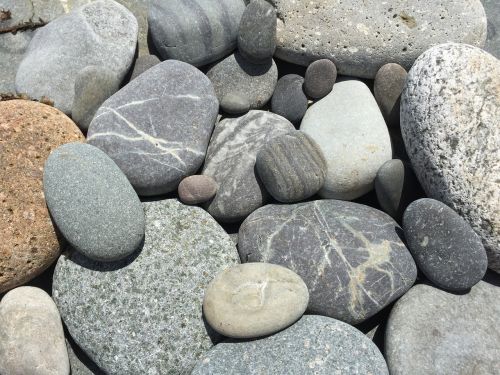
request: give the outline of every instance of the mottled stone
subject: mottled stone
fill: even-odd
[[[311,202],[291,205],[268,205],[252,213],[240,226],[238,248],[243,262],[266,262],[282,265],[292,270],[302,277],[308,287],[310,295],[308,311],[328,316],[353,324],[359,323],[369,318],[405,293],[415,282],[417,271],[414,261],[400,238],[402,231],[395,221],[384,213],[370,207],[350,202],[331,200],[320,200]]]
[[[490,268],[500,273],[500,191],[498,183],[500,179],[500,61],[478,48],[462,44],[449,43],[434,47],[421,55],[409,73],[401,101],[401,128],[407,151],[417,176],[428,196],[444,203],[459,213],[480,236],[488,254]]]
[[[136,78],[143,73],[161,62],[159,58],[157,56],[153,55],[142,55],[144,56],[139,56],[136,60],[134,66],[131,76],[130,80],[132,80]]]
[[[382,66],[378,71],[375,77],[374,86],[374,96],[389,127],[399,127],[400,121],[400,97],[403,90],[407,75],[406,69],[395,63],[390,63]]]
[[[220,106],[222,110],[229,114],[242,114],[247,113],[250,109],[250,104],[248,100],[240,95],[236,94],[230,94],[232,93],[226,95],[221,99]]]
[[[59,258],[54,274],[53,295],[62,317],[71,335],[75,341],[104,372],[123,375],[181,373],[189,373],[202,354],[212,347],[211,333],[202,319],[202,303],[204,290],[215,274],[239,261],[235,247],[223,229],[201,208],[185,206],[175,200],[164,200],[144,203],[146,219],[146,233],[143,247],[135,254],[121,262],[109,263],[94,262],[74,251]]]
[[[208,201],[215,196],[217,189],[217,184],[213,178],[209,176],[201,175],[195,175],[184,178],[179,184],[178,191],[179,197],[182,202],[186,204],[198,204],[203,203]]]
[[[61,0],[2,0],[0,6],[1,13],[0,22],[0,33],[9,33],[29,27],[34,28],[38,26],[43,26],[64,13],[64,9],[60,1]]]
[[[487,20],[487,38],[486,43],[484,49],[488,52],[500,59],[500,8],[497,0],[481,0],[486,12]]]
[[[277,83],[271,101],[271,111],[285,118],[294,124],[300,124],[300,122],[304,116],[308,107],[308,100],[303,91],[304,78],[295,74],[289,74],[280,78]]]
[[[311,63],[307,68],[305,76],[304,87],[305,94],[314,99],[321,99],[330,93],[337,78],[337,69],[335,65],[331,60],[325,59],[321,59]]]
[[[169,60],[156,65],[138,77],[107,100],[98,111],[90,126],[87,139],[89,143],[104,150],[120,167],[140,195],[157,195],[174,191],[183,178],[193,174],[201,167],[218,112],[218,104],[212,85],[205,75],[191,65],[179,61]]]

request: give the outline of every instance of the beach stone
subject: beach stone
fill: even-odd
[[[496,57],[500,59],[500,8],[496,0],[481,0],[486,12],[487,20],[487,38],[486,43],[484,49]]]
[[[26,50],[33,36],[33,31],[23,31],[25,32],[9,33],[0,34],[0,95],[14,94],[16,93],[15,84],[15,79],[18,68],[24,56]]]
[[[183,61],[196,66],[202,66],[213,62],[228,55],[236,48],[239,24],[245,8],[245,2],[241,0],[194,0],[180,2],[176,0],[151,0],[148,18],[150,34],[156,48],[163,59],[173,59]]]
[[[272,97],[271,104],[272,112],[284,117],[294,124],[300,124],[300,122],[304,116],[308,107],[308,100],[304,93],[302,88],[304,80],[304,78],[295,74],[288,74],[279,79]]]
[[[399,127],[400,121],[400,97],[403,90],[407,75],[406,70],[398,64],[390,63],[382,66],[378,71],[375,77],[374,86],[374,95],[376,100],[389,127]]]
[[[68,354],[69,362],[71,370],[71,375],[105,375],[85,354],[80,348],[78,348],[74,342],[70,343],[68,339],[66,339],[66,346]],[[72,344],[74,347],[73,349]]]
[[[323,316],[305,315],[296,323],[290,327],[274,335],[259,340],[245,341],[231,341],[220,343],[206,353],[193,370],[192,375],[232,373],[237,374],[247,374],[251,375],[264,374],[274,375],[285,374],[297,375],[304,374],[315,374],[322,375],[333,374],[358,375],[366,374],[381,375],[388,375],[388,370],[384,359],[378,348],[371,341],[355,328],[340,321]]]
[[[220,102],[220,106],[226,113],[231,114],[243,114],[247,113],[250,109],[250,105],[247,99],[239,95],[230,93],[224,96]]]
[[[267,0],[276,7],[278,16],[276,57],[295,64],[306,66],[313,61],[324,58],[333,59],[339,74],[357,77],[373,79],[381,66],[391,62],[399,64],[408,70],[419,55],[434,45],[447,42],[458,42],[481,47],[485,45],[487,30],[485,12],[480,0],[446,0],[430,3],[426,0],[396,0],[389,2],[369,2],[358,0],[340,2],[335,0],[323,0],[312,3],[308,0]]]
[[[337,78],[337,69],[335,65],[331,60],[325,59],[321,59],[311,63],[307,68],[305,75],[304,88],[304,92],[310,97],[314,99],[321,99],[330,93]]]
[[[0,293],[25,283],[41,273],[53,263],[59,255],[60,249],[58,238],[47,209],[43,191],[42,175],[44,162],[52,150],[67,142],[84,141],[84,136],[75,124],[61,112],[44,104],[22,100],[0,101],[0,182],[0,218],[2,222],[0,231]]]
[[[139,56],[136,60],[134,66],[131,76],[130,81],[136,78],[143,73],[154,66],[160,63],[161,62],[159,58],[157,56],[153,55],[142,55],[144,56]]]
[[[331,93],[324,98],[314,104],[308,109],[300,126],[300,130],[312,137],[319,145],[326,159],[328,168],[325,184],[319,193],[321,197],[348,200],[356,199],[372,190],[374,186],[374,180],[379,169],[385,162],[392,159],[392,151],[389,133],[383,117],[374,98],[369,89],[364,83],[356,80],[346,80],[335,84]]]
[[[1,11],[0,26],[0,33],[10,33],[25,28],[34,28],[39,26],[43,26],[64,13],[64,9],[60,1],[61,0],[2,0],[0,7]]]
[[[265,190],[255,170],[256,157],[261,148],[271,139],[280,135],[295,131],[293,125],[282,117],[269,112],[253,110],[241,117],[224,119],[216,125],[208,148],[207,155],[202,174],[213,178],[218,183],[218,192],[212,201],[206,206],[207,210],[213,217],[222,222],[234,222],[241,221],[253,211],[265,204],[268,198]]]
[[[428,197],[441,201],[450,207],[463,217],[482,239],[488,255],[490,268],[500,273],[500,190],[497,185],[500,178],[500,125],[500,63],[498,59],[478,48],[462,44],[448,43],[430,49],[420,56],[409,73],[401,101],[401,128],[407,151],[416,174]]]
[[[443,203],[429,198],[424,198],[411,203],[405,211],[403,219],[403,227],[406,241],[416,263],[419,268],[431,282],[442,288],[453,291],[463,291],[469,289],[480,281],[486,273],[488,262],[486,253],[480,239],[468,224],[455,212]]]
[[[203,203],[208,201],[215,196],[217,189],[217,184],[213,178],[209,176],[201,175],[195,175],[184,178],[179,184],[178,191],[179,197],[182,202],[186,204],[196,204]]]
[[[203,163],[208,144],[216,119],[219,107],[212,85],[205,75],[193,66],[179,61],[169,60],[156,65],[132,81],[104,102],[91,123],[87,138],[88,142],[106,152],[124,172],[139,195],[149,196],[163,194],[176,190],[180,181],[185,177],[196,173]]]
[[[221,227],[202,208],[186,206],[174,199],[144,203],[146,222],[146,232],[144,244],[139,251],[123,261],[111,263],[94,262],[74,251],[60,257],[54,273],[53,296],[69,332],[80,348],[106,373],[129,375],[142,374],[190,373],[196,362],[220,337],[208,329],[202,318],[202,304],[204,291],[214,275],[238,262],[238,255],[234,245]]]
[[[350,324],[358,324],[374,315],[406,292],[415,282],[417,271],[415,263],[401,239],[402,230],[395,221],[386,214],[373,208],[355,203],[335,200],[318,200],[310,202],[288,205],[267,205],[253,212],[242,224],[239,231],[238,248],[242,262],[265,262],[285,266],[300,275],[308,287],[310,295],[308,311],[312,313],[327,316],[344,321]]]
[[[124,258],[132,253],[139,247],[144,235],[144,213],[138,197],[125,176],[118,167],[104,152],[88,144],[71,143],[60,146],[52,152],[46,161],[43,176],[44,191],[48,208],[55,223],[69,244],[88,257],[100,261],[112,261]]]
[[[207,75],[214,87],[218,99],[221,104],[227,104],[228,100],[224,98],[229,95],[233,97],[236,96],[247,101],[250,109],[257,109],[263,107],[272,97],[278,78],[278,71],[274,60],[270,59],[265,63],[261,64],[253,64],[244,59],[239,53],[234,53],[223,60],[215,64],[208,70]],[[226,111],[227,107],[223,106],[222,109]]]
[[[268,192],[277,200],[281,202],[295,202],[309,198],[318,192],[324,184],[327,167],[324,157],[317,143],[310,137],[304,133],[298,131],[279,136],[271,140],[263,146],[257,155],[256,162],[256,168],[259,176]]]
[[[478,374],[487,375],[496,375],[500,366],[500,332],[497,328],[500,323],[500,287],[481,281],[466,294],[453,294],[424,284],[416,285],[397,302],[391,312],[386,329],[385,351],[390,373],[396,375],[406,375],[410,374],[429,375]]]
[[[0,373],[8,375],[70,375],[70,370],[68,356],[65,344],[63,328],[60,316],[56,306],[48,294],[40,288],[25,286],[11,290],[3,297],[0,303]]]
[[[74,98],[74,88],[76,77],[80,70],[90,65],[105,67],[115,72],[120,82],[124,78],[133,60],[137,41],[137,22],[134,16],[124,7],[112,0],[99,0],[86,5],[58,18],[47,25],[37,30],[19,67],[16,77],[15,85],[18,93],[24,93],[35,99],[39,99],[45,96],[54,102],[54,106],[67,114],[71,114],[71,110]]]

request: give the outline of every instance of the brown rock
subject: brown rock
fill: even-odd
[[[45,203],[42,184],[43,165],[50,152],[61,144],[84,140],[84,136],[73,122],[61,112],[44,104],[22,100],[13,100],[0,103],[0,239],[0,292],[8,290],[24,283],[41,273],[56,259],[60,252],[60,246]]]
[[[203,175],[195,175],[184,178],[178,186],[178,191],[179,197],[182,202],[186,204],[198,204],[203,203],[208,201],[215,196],[217,189],[217,184],[213,178],[209,176]]]

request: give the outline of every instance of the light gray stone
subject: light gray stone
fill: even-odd
[[[481,0],[485,10],[488,22],[487,27],[487,37],[486,44],[484,49],[495,56],[495,57],[500,58],[500,8],[499,4],[497,0]]]
[[[8,33],[27,28],[35,28],[39,26],[43,26],[64,13],[64,9],[60,1],[61,0],[0,0],[0,7],[1,12],[0,17],[0,33]]]
[[[16,94],[15,83],[15,79],[17,71],[31,40],[33,36],[33,31],[25,31],[21,32],[0,34],[0,94]]]

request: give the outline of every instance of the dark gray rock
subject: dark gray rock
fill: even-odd
[[[384,213],[370,207],[350,202],[331,200],[319,200],[311,202],[289,205],[268,205],[252,213],[241,225],[239,233],[238,248],[243,262],[267,262],[282,265],[294,271],[302,277],[309,289],[310,297],[308,310],[313,313],[329,316],[355,325],[369,318],[405,293],[415,282],[417,271],[414,261],[400,238],[402,230],[393,219]]]
[[[375,77],[374,84],[374,95],[388,126],[398,128],[400,121],[400,97],[403,90],[407,75],[406,69],[395,63],[390,63],[382,66],[378,71]]]
[[[134,79],[149,69],[158,64],[161,62],[160,60],[157,56],[153,55],[142,55],[144,56],[139,56],[136,60],[134,66],[131,76],[130,80]]]
[[[321,99],[330,93],[337,78],[337,70],[335,65],[331,60],[325,59],[321,59],[311,63],[308,67],[306,71],[304,85],[304,92],[310,97],[314,99]]]
[[[388,375],[388,370],[384,358],[376,346],[356,328],[337,320],[322,316],[305,315],[296,323],[290,327],[278,333],[263,339],[244,342],[230,341],[218,344],[204,355],[193,370],[192,375],[225,374],[258,375],[258,374],[275,375],[287,374],[294,375],[312,374],[321,375],[341,374],[346,375]]]
[[[174,191],[183,178],[193,174],[201,167],[218,112],[218,104],[212,85],[205,75],[191,65],[179,61],[169,60],[156,65],[138,77],[107,100],[97,112],[89,129],[87,142],[104,150],[120,167],[140,195],[157,195]]]
[[[289,74],[280,78],[277,83],[271,101],[271,108],[272,112],[284,117],[294,124],[296,125],[300,123],[306,112],[308,107],[308,100],[303,91],[304,78],[295,74]]]
[[[327,168],[326,162],[322,153],[316,142],[304,133],[297,131],[292,133],[279,136],[266,143],[259,152],[256,159],[256,168],[260,178],[268,192],[277,200],[281,202],[296,202],[309,198],[318,192],[324,184]]]
[[[208,201],[215,196],[217,189],[217,184],[213,178],[209,176],[201,175],[195,175],[184,178],[180,183],[178,188],[178,192],[179,198],[183,203],[188,204],[198,204],[203,203]]]
[[[231,114],[243,114],[248,112],[250,108],[249,101],[245,98],[237,94],[227,94],[221,99],[220,106],[226,113]]]
[[[71,143],[60,146],[52,152],[45,163],[43,179],[44,193],[48,208],[53,219],[58,228],[71,245],[90,258],[103,261],[112,261],[126,257],[138,248],[144,236],[144,213],[138,197],[125,176],[115,163],[102,151],[88,144]]]
[[[469,289],[480,281],[485,275],[488,263],[486,253],[480,239],[468,224],[454,211],[443,203],[432,199],[424,198],[416,201],[409,205],[404,214],[403,221],[403,228],[408,247],[414,258],[419,268],[431,282],[442,288],[454,291],[461,291]]]
[[[64,13],[64,9],[60,0],[2,0],[0,4],[1,17],[0,18],[0,33],[6,33],[15,32],[20,29],[27,28],[34,28],[38,26],[43,26]]]
[[[486,43],[484,49],[488,52],[492,54],[496,57],[500,59],[500,8],[499,4],[497,0],[481,0],[486,12],[487,20],[487,38]]]

